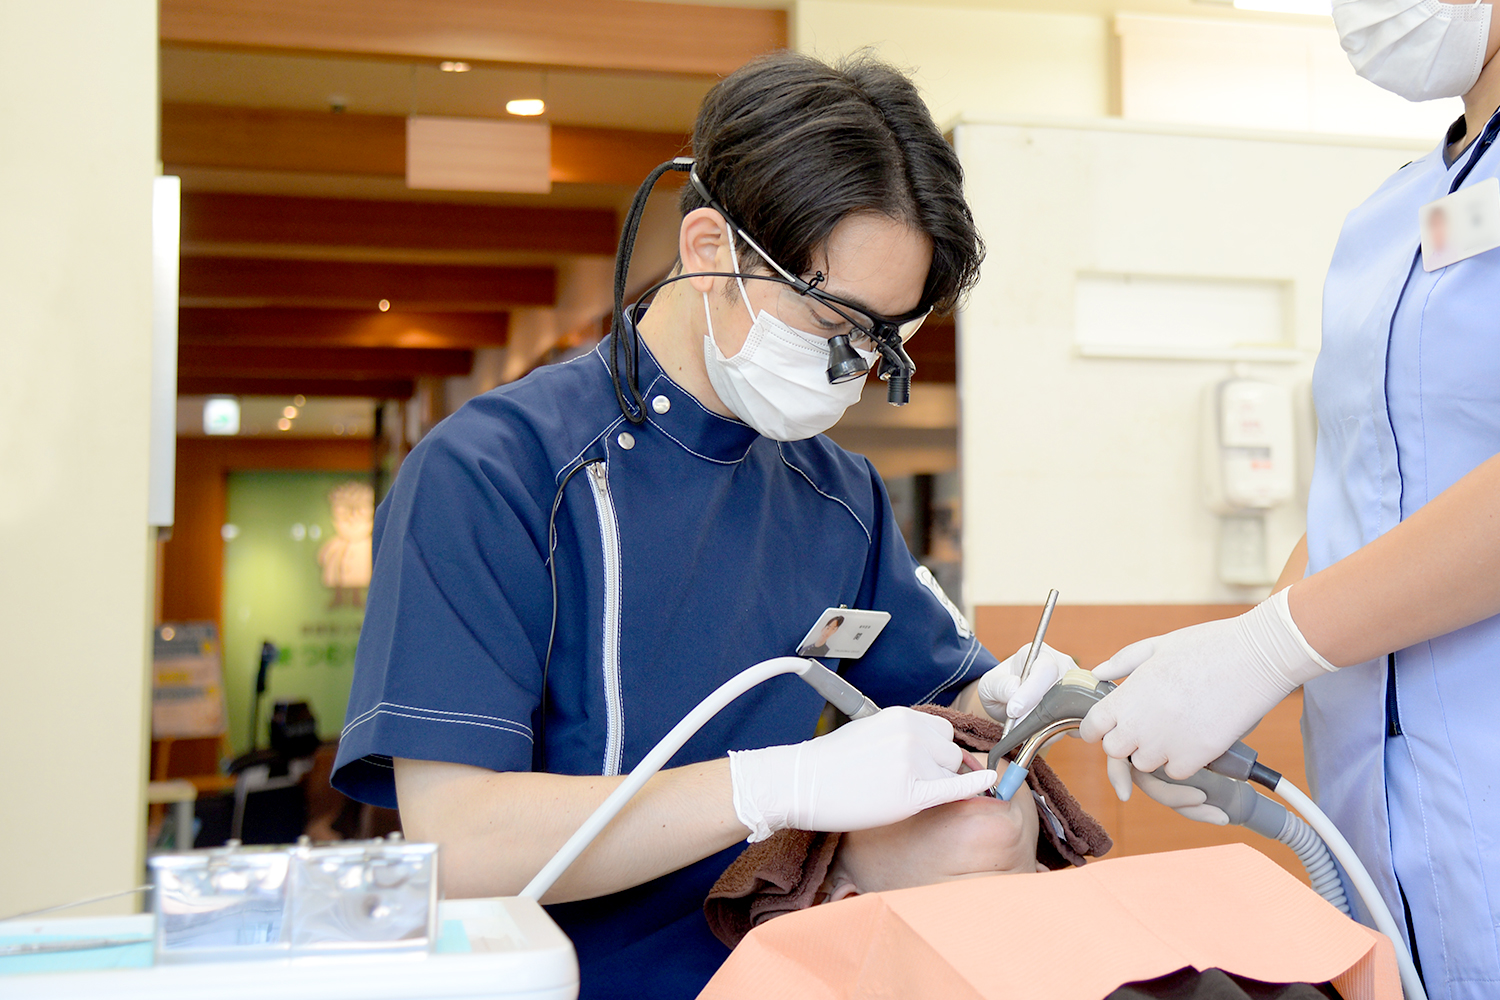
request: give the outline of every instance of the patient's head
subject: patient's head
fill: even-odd
[[[823,887],[829,902],[859,893],[891,890],[984,875],[1036,872],[1045,868],[1037,864],[1038,818],[1035,800],[1025,788],[1008,803],[986,795],[933,807],[896,824],[843,834]],[[968,756],[972,766],[983,766]]]

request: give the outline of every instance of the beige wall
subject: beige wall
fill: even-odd
[[[975,605],[1036,604],[1052,586],[1076,604],[1213,604],[1258,601],[1267,590],[1229,586],[1218,579],[1218,519],[1201,500],[1200,403],[1204,386],[1230,377],[1240,356],[1244,375],[1304,392],[1320,340],[1321,291],[1326,268],[1345,215],[1387,176],[1421,151],[1414,145],[1114,123],[1071,126],[963,124],[956,135],[977,222],[990,247],[982,278],[959,322],[965,599]],[[1184,281],[1265,282],[1285,289],[1284,346],[1263,354],[1252,348],[1215,355],[1185,346],[1169,357],[1085,355],[1076,341],[1075,292],[1080,275],[1128,275]],[[1278,570],[1304,529],[1305,479],[1294,500],[1268,513],[1267,563]],[[1208,308],[1199,327],[1210,340],[1219,311]]]
[[[1086,117],[1106,114],[1109,106],[1109,24],[1105,17],[894,3],[798,0],[792,11],[792,39],[798,50],[829,59],[871,45],[880,56],[912,72],[939,123],[946,126],[961,116],[975,118],[1015,115]]]
[[[0,299],[6,311],[0,332],[0,713],[0,915],[128,888],[141,882],[147,708],[148,536],[146,521],[151,295],[151,186],[156,154],[156,4],[150,0],[51,0],[0,5],[0,154]],[[137,905],[129,896],[101,909],[122,913]]]

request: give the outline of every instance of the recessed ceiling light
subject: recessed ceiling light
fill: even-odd
[[[301,407],[306,405],[306,396],[299,394],[293,397],[293,406]]]
[[[388,299],[381,299],[378,303],[378,307],[379,311],[385,312],[390,309],[390,303]]]
[[[507,102],[505,106],[507,113],[518,116],[532,117],[542,115],[546,110],[544,101],[540,99],[515,99]]]
[[[282,412],[284,417],[290,419],[295,418],[299,412],[295,406],[288,406],[283,408]]]
[[[464,61],[442,61],[439,66],[441,71],[451,73],[459,73],[468,72],[471,68],[469,63]]]
[[[282,431],[288,431],[292,425],[292,421],[286,417],[282,417],[277,422],[278,429]]]

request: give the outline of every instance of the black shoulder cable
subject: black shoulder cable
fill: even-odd
[[[534,747],[534,770],[546,772],[546,721],[548,705],[548,678],[556,633],[558,613],[558,600],[555,555],[556,543],[556,520],[566,485],[577,472],[589,465],[604,462],[603,458],[584,459],[571,468],[563,478],[556,492],[549,517],[547,533],[548,539],[548,552],[546,560],[550,577],[552,606],[551,623],[541,679],[540,703],[537,732]]]
[[[615,265],[614,290],[609,367],[618,403],[624,415],[632,424],[639,425],[646,421],[644,398],[638,386],[639,338],[633,326],[624,321],[624,301],[630,262],[642,215],[652,190],[662,175],[669,171],[690,171],[694,158],[683,156],[661,164],[650,173],[636,193],[622,228]],[[624,356],[624,378],[622,386],[620,359],[621,340],[628,336],[629,340]]]

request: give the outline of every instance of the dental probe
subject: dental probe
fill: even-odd
[[[1050,590],[1046,599],[1038,627],[1030,647],[1019,678],[1018,690],[1028,679],[1037,658],[1050,622],[1051,617],[1059,596],[1059,591],[1055,588]],[[1010,718],[1006,722],[1001,735],[1007,735],[1018,719]]]

